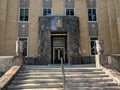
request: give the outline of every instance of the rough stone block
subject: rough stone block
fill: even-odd
[[[6,87],[6,86],[17,72],[19,71],[20,67],[21,66],[12,66],[0,79],[0,90],[7,90]]]
[[[95,55],[96,65],[96,67],[100,68],[102,66],[106,64],[107,64],[105,57],[105,55]]]
[[[6,72],[13,64],[13,56],[0,56],[0,72]]]

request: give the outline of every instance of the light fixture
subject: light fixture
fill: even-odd
[[[22,27],[25,28],[25,25],[23,23]]]
[[[95,27],[94,23],[93,25],[92,23],[92,27]]]

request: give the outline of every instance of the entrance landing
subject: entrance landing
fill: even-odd
[[[57,68],[61,68],[61,64],[51,64],[47,65],[27,65],[24,67],[28,69],[39,68],[51,68],[52,69]],[[78,65],[74,65],[64,64],[64,68],[95,68],[97,66],[94,64],[86,64]]]

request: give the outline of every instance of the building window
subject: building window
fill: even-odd
[[[29,9],[20,9],[20,21],[28,21],[28,15]]]
[[[27,38],[19,38],[19,40],[24,42],[24,46],[23,55],[26,56],[27,56],[28,50],[28,42]]]
[[[91,21],[97,21],[97,18],[96,9],[88,9],[88,20]]]
[[[52,14],[52,13],[51,9],[43,9],[43,16],[51,16]]]
[[[74,9],[67,9],[65,10],[66,16],[74,16]]]
[[[91,51],[91,55],[93,55],[97,54],[96,46],[96,42],[94,41],[98,40],[98,37],[91,37],[90,39]]]

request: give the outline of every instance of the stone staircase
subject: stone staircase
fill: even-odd
[[[20,71],[19,72],[11,83],[8,85],[7,90],[64,90],[63,88],[63,76],[62,74],[60,65],[53,65],[49,66],[26,66]],[[81,65],[75,66],[66,65],[65,68],[66,87],[66,89],[65,90],[120,90],[120,87],[115,83],[114,83],[112,79],[101,70],[103,69],[97,69],[94,65],[88,66],[90,65],[79,66]]]

